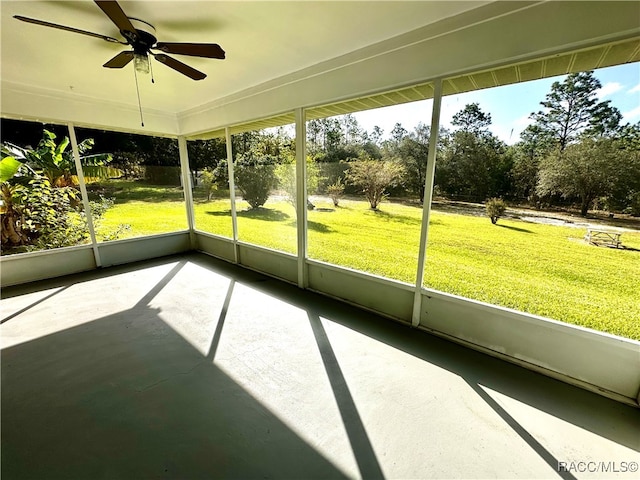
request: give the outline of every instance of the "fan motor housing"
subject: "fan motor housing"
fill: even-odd
[[[147,54],[150,48],[157,43],[156,30],[152,24],[136,18],[128,17],[135,29],[138,37],[136,40],[131,43],[135,53],[140,54]]]

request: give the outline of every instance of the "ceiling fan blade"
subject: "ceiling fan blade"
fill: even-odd
[[[209,58],[221,59],[225,59],[225,52],[218,44],[196,43],[182,43],[158,42],[154,48],[162,51],[166,53],[185,55]]]
[[[103,67],[110,68],[122,68],[128,64],[134,57],[134,51],[125,51],[120,53],[111,59],[103,65]]]
[[[37,25],[45,26],[85,35],[105,40],[106,41],[114,43],[127,44],[112,37],[70,27],[53,23],[17,15],[14,15],[14,19],[15,18],[21,21]]]
[[[160,62],[177,71],[195,80],[203,80],[207,75],[187,65],[164,54],[153,54],[156,59]]]
[[[118,28],[125,38],[131,42],[135,41],[138,37],[136,30],[130,20],[116,1],[103,1],[95,0],[95,2]]]

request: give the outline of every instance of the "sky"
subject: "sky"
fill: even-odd
[[[467,104],[477,102],[485,113],[491,113],[492,123],[490,129],[497,137],[509,144],[517,143],[520,133],[530,122],[529,115],[542,109],[540,103],[551,90],[551,85],[556,81],[562,82],[566,75],[544,79],[443,97],[441,109],[441,126],[451,128],[452,117]],[[634,63],[594,70],[594,76],[600,80],[602,87],[598,92],[598,96],[601,101],[611,100],[611,105],[618,108],[623,116],[622,124],[640,122],[640,63]],[[420,122],[430,125],[432,100],[423,101],[354,113],[361,127],[371,132],[376,125],[383,129],[383,139],[388,137],[396,122],[400,122],[404,128],[410,131]]]

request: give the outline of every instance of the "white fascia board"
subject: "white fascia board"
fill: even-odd
[[[226,126],[268,117],[300,107],[311,107],[391,90],[432,80],[502,66],[629,38],[640,35],[640,5],[636,2],[498,2],[442,21],[271,81],[210,103],[178,114],[179,127],[182,134],[189,136]]]
[[[65,93],[33,86],[4,81],[1,85],[1,117],[47,123],[64,124],[72,121],[73,126],[165,137],[176,137],[178,133],[177,116],[173,113],[143,108],[144,127],[141,126],[139,110],[130,105],[114,102],[109,102],[86,96],[70,93]]]

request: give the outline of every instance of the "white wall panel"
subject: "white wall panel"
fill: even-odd
[[[413,287],[389,280],[377,278],[357,272],[312,261],[307,261],[309,288],[314,291],[332,296],[392,318],[408,322],[411,322],[414,294]]]
[[[251,245],[238,243],[239,253],[239,260],[240,264],[254,270],[259,271],[291,283],[297,283],[297,257],[291,255]]]
[[[196,232],[196,249],[199,251],[230,262],[234,262],[234,247],[232,239],[227,239],[210,235],[200,232]]]
[[[435,332],[459,339],[497,354],[503,358],[518,360],[541,368],[562,379],[616,398],[620,396],[630,403],[635,403],[640,389],[640,342],[598,332],[584,328],[434,291],[423,294],[421,326]]]
[[[188,232],[174,233],[108,242],[98,244],[99,251],[101,260],[104,267],[122,264],[169,255],[185,252],[190,250],[190,238]]]
[[[62,248],[29,253],[4,256],[0,257],[0,278],[2,287],[36,281],[90,270],[96,268],[95,260],[91,245],[86,246]]]

